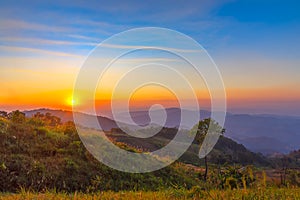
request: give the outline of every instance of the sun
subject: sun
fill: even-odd
[[[67,99],[67,103],[69,106],[73,106],[77,103],[76,102],[73,98],[72,96]]]

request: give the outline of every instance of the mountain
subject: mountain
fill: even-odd
[[[260,137],[249,137],[242,139],[236,139],[238,140],[247,147],[250,147],[252,151],[257,152],[262,152],[267,155],[272,155],[278,153],[274,151],[274,147],[276,147],[276,151],[281,152],[285,152],[287,151],[286,144],[283,142],[277,139],[275,139],[271,137],[262,136]]]
[[[227,136],[243,144],[248,148],[253,151],[257,152],[261,152],[265,154],[270,154],[278,152],[281,153],[287,153],[300,147],[300,119],[296,118],[288,117],[280,117],[267,116],[245,115],[230,115],[226,117],[225,129],[226,127]]]
[[[133,137],[123,132],[122,130],[118,128],[116,122],[108,118],[99,116],[98,117],[99,122],[102,123],[108,137],[115,141],[124,143],[135,148],[141,149],[144,151],[154,151],[166,145],[173,139],[177,132],[176,126],[178,121],[175,120],[180,120],[180,110],[175,108],[167,109],[167,115],[166,126],[173,126],[172,128],[164,127],[154,136],[147,138],[139,138]],[[250,151],[244,146],[236,142],[229,138],[221,136],[213,150],[209,155],[210,160],[214,163],[219,163],[224,164],[233,162],[243,164],[253,164],[263,166],[269,165],[266,158],[259,154],[254,153]],[[200,165],[203,161],[198,158],[199,145],[194,141],[190,148],[187,151],[179,160],[183,162],[196,165]],[[71,111],[54,110],[46,109],[37,109],[39,110],[25,111],[23,112],[29,117],[38,112],[45,114],[45,113],[49,113],[60,118],[65,122],[74,119]],[[145,125],[150,122],[149,116],[145,114],[146,112],[142,111],[133,112],[132,114],[133,119],[141,124]],[[84,125],[90,128],[95,128],[96,126],[89,121],[93,116],[88,114],[78,113],[79,117],[85,118],[86,123]],[[201,118],[205,118],[209,117],[209,112],[205,111],[201,111]],[[122,123],[124,125],[131,126],[126,123]],[[193,112],[192,110],[187,112]]]
[[[60,110],[44,109],[35,109],[37,110],[23,111],[27,117],[30,117],[39,112],[40,114],[50,113],[51,115],[59,117],[62,121],[62,122],[73,121],[73,112],[71,111]],[[107,131],[111,129],[112,128],[118,128],[117,124],[115,121],[108,118],[107,117],[97,116],[98,120],[101,125],[101,128],[105,131]],[[95,117],[93,116],[88,114],[82,113],[76,113],[77,115],[84,124],[84,126],[85,126],[89,128],[98,128],[98,125],[91,122],[94,120],[90,120]],[[127,126],[123,123],[119,123],[121,124],[125,126]]]
[[[248,149],[254,152],[259,152],[267,155],[277,153],[287,153],[296,149],[299,149],[300,145],[300,119],[297,117],[284,116],[262,115],[234,114],[227,113],[224,127],[226,130],[225,136],[244,145]],[[196,111],[188,110],[182,110],[178,108],[166,108],[166,121],[163,127],[172,128],[177,128],[180,123],[181,113],[194,115]],[[25,112],[28,117],[37,112],[45,113],[49,112],[53,115],[60,117],[64,121],[73,120],[72,112],[68,111],[43,109],[38,109],[40,110],[26,111]],[[141,125],[146,125],[152,122],[148,111],[132,111],[130,114],[134,123]],[[104,130],[108,131],[112,128],[118,128],[118,127],[112,116],[109,118],[98,116],[99,121]],[[96,124],[91,124],[91,119],[93,116],[87,114],[79,113],[83,120],[85,126],[92,128],[97,128]],[[118,123],[129,128],[131,126],[125,113],[118,113]],[[154,110],[150,112],[153,119],[161,117],[163,111],[159,110]],[[204,110],[200,112],[200,119],[204,119],[210,117],[210,112]],[[188,122],[193,120],[187,119],[183,127],[190,128],[195,124]]]
[[[181,127],[185,127],[189,129],[195,125],[193,122],[193,118],[197,113],[191,110],[183,110],[176,108],[168,108],[166,109],[165,110],[166,116],[166,120],[163,126],[165,127],[174,128],[172,127],[178,128],[180,123],[181,118],[181,114],[183,114],[188,117],[182,125]],[[162,118],[163,114],[162,110],[156,109],[158,110],[151,110],[151,114],[147,111],[134,111],[130,112],[130,115],[132,119],[136,124],[141,125],[147,125],[152,122],[151,121],[151,116],[153,119],[158,118]],[[118,113],[118,120],[121,121],[125,123],[130,123],[127,113],[121,113]],[[210,117],[210,112],[203,110],[198,114],[200,114],[200,118],[203,119]],[[112,119],[115,118],[112,116],[108,116]]]
[[[271,156],[268,157],[269,162],[271,163],[272,167],[277,168],[283,168],[285,167],[291,169],[295,169],[299,170],[300,168],[300,148],[299,150],[295,150],[291,152],[288,154],[275,154]]]
[[[270,164],[267,158],[260,154],[249,151],[246,147],[241,144],[239,144],[231,139],[223,136],[221,136],[211,152],[208,155],[209,162],[216,164],[223,164],[236,163],[244,165],[267,166]],[[155,136],[148,138],[138,138],[130,136],[125,133],[120,129],[113,129],[109,132],[106,133],[106,136],[117,142],[124,143],[132,147],[139,149],[143,151],[148,151],[152,152],[157,150],[168,144],[175,136],[177,132],[177,128],[164,128],[160,131]],[[203,159],[199,159],[198,155],[199,151],[199,145],[195,140],[187,151],[182,155],[179,161],[188,164],[199,165],[203,165]]]
[[[226,130],[226,136],[244,145],[253,152],[260,152],[264,154],[283,153],[287,153],[300,147],[300,118],[298,117],[287,116],[265,115],[232,114],[231,113],[227,113],[224,126]],[[179,126],[181,112],[190,113],[196,112],[191,110],[182,110],[178,108],[167,108],[166,110],[167,118],[164,126],[170,128]],[[150,122],[149,111],[134,111],[129,113],[133,120],[139,124],[146,124]],[[200,119],[204,119],[210,117],[210,111],[200,110]],[[157,110],[151,111],[151,116],[161,117],[161,111]],[[126,115],[121,113],[120,121],[126,122],[127,118]],[[187,123],[183,125],[190,128],[195,124]]]

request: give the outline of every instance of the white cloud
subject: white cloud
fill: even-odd
[[[122,45],[112,44],[108,44],[104,43],[106,44],[102,44],[102,46],[110,48],[123,49],[161,49],[166,50],[172,52],[176,51],[177,52],[202,52],[202,50],[194,49],[183,49],[173,48],[154,46],[141,46],[135,45],[137,46],[129,45]]]
[[[4,19],[0,19],[0,30],[3,31],[23,30],[25,30],[42,31],[47,32],[47,31],[54,32],[61,32],[74,31],[74,29],[73,28],[58,26],[53,26],[35,23],[20,20]]]
[[[71,38],[79,39],[83,40],[94,41],[99,41],[100,39],[95,37],[85,36],[87,35],[72,34],[68,34],[67,36]]]
[[[34,44],[39,44],[56,45],[78,45],[91,46],[95,46],[99,43],[87,42],[78,42],[70,41],[56,40],[52,40],[36,38],[30,38],[12,37],[2,37],[1,39],[0,37],[0,41],[9,42],[25,43]]]
[[[9,52],[12,53],[20,52],[23,53],[33,53],[45,55],[49,55],[63,57],[83,57],[79,55],[62,52],[46,50],[33,48],[22,47],[14,46],[8,46],[0,45],[0,51],[7,53]]]

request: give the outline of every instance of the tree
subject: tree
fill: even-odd
[[[0,117],[7,118],[8,116],[8,115],[6,111],[0,111]]]
[[[70,121],[66,121],[68,122],[64,123],[63,127],[63,131],[65,135],[67,135],[73,139],[76,140],[80,140],[80,139],[77,133],[76,127],[74,123],[75,122]]]
[[[18,110],[14,111],[12,111],[12,112],[8,114],[8,118],[14,123],[24,123],[26,118],[25,117],[25,113],[23,113]]]
[[[37,114],[34,114],[32,118],[34,124],[35,123],[37,125],[45,125],[54,127],[62,124],[61,119],[58,117],[54,116],[50,113],[47,113],[43,114],[39,112],[35,113]]]
[[[208,118],[201,121],[199,121],[196,134],[195,139],[200,146],[203,145],[204,138],[207,136],[208,132],[210,132],[214,134],[219,134],[223,135],[225,133],[225,129],[219,125],[216,121],[210,118]],[[204,178],[205,182],[207,180],[208,170],[208,164],[207,155],[205,155],[204,157],[205,167],[205,171]]]

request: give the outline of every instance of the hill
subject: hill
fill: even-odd
[[[27,111],[23,111],[27,117],[32,117],[34,114],[39,113],[43,114],[50,113],[51,115],[59,117],[62,121],[62,122],[73,121],[73,111],[59,110],[46,109],[42,108],[42,109],[31,110]],[[101,125],[101,128],[105,131],[107,131],[111,129],[112,128],[118,128],[118,127],[117,123],[113,120],[106,117],[98,116],[97,115],[98,120]],[[76,113],[77,115],[84,124],[85,127],[92,128],[98,128],[98,126],[97,124],[93,124],[91,118],[94,118],[94,116],[88,114],[82,113]],[[118,123],[124,126],[131,126],[120,122]]]
[[[102,128],[107,132],[108,136],[117,141],[125,143],[133,147],[140,148],[149,151],[154,151],[164,146],[173,138],[176,133],[178,125],[180,121],[180,110],[176,108],[166,109],[167,115],[167,119],[165,124],[165,128],[153,137],[145,139],[132,137],[124,133],[122,130],[118,129],[116,122],[108,118],[100,116],[97,116]],[[249,151],[243,144],[239,144],[228,137],[232,136],[232,128],[226,131],[226,137],[221,137],[210,156],[215,163],[230,163],[234,162],[242,164],[268,165],[268,163],[262,155]],[[33,116],[36,112],[45,113],[49,113],[62,119],[63,122],[73,120],[73,116],[71,111],[54,110],[46,109],[39,109],[37,110],[27,111],[23,112],[29,117]],[[202,164],[202,161],[198,159],[198,155],[199,145],[194,143],[182,157],[181,160],[187,163],[198,165]],[[149,113],[145,111],[135,111],[130,113],[134,122],[140,125],[146,125],[150,123]],[[79,114],[86,123],[83,125],[90,128],[97,128],[97,125],[91,124],[89,119],[94,116],[91,115],[80,113]],[[201,111],[200,115],[202,120],[203,119],[210,116],[209,111]],[[130,126],[124,117],[122,122],[118,122],[124,126]],[[151,114],[154,117],[162,113],[154,110]],[[233,117],[235,116],[230,114],[226,117]],[[186,124],[187,128],[193,124]],[[192,111],[184,111],[187,112],[194,112]],[[111,132],[112,128],[114,132]],[[122,120],[122,113],[121,115],[120,114]],[[216,159],[217,156],[219,160]]]
[[[160,189],[173,187],[177,185],[181,185],[190,188],[200,183],[196,173],[192,173],[191,169],[180,163],[176,163],[163,169],[151,173],[139,174],[134,174],[117,171],[106,166],[97,161],[86,149],[81,142],[76,132],[75,125],[71,122],[62,122],[58,117],[47,114],[40,114],[27,119],[23,113],[16,111],[6,117],[0,117],[0,192],[17,192],[22,188],[27,190],[44,192],[50,190],[72,192],[77,191],[88,192],[108,190],[114,191],[127,190],[150,190],[154,191]],[[115,143],[129,151],[137,152],[138,150],[130,147],[125,144]]]
[[[72,192],[76,191],[87,192],[135,190],[152,191],[164,189],[187,189],[204,187],[209,188],[239,188],[255,184],[260,187],[262,178],[256,179],[263,176],[261,171],[251,171],[256,169],[248,165],[269,166],[269,160],[261,155],[250,152],[242,145],[237,143],[226,137],[221,137],[214,149],[208,156],[209,164],[209,172],[208,179],[203,179],[203,172],[202,161],[197,157],[199,146],[196,141],[186,153],[178,161],[167,167],[150,173],[138,174],[121,172],[110,168],[97,161],[85,148],[78,136],[73,122],[64,122],[59,118],[48,113],[43,114],[39,113],[27,118],[24,113],[17,111],[7,114],[0,111],[0,180],[0,192],[15,192],[21,189],[43,192],[49,190]],[[156,135],[147,141],[139,140],[134,140],[117,128],[113,128],[105,133],[115,145],[128,151],[135,152],[154,150],[169,142],[176,135],[177,128],[164,128]],[[289,183],[295,185],[299,184],[297,171],[286,171],[283,184]],[[291,152],[291,159],[298,159],[298,152]],[[276,159],[272,161],[280,164],[280,160]],[[145,160],[145,164],[149,163],[152,160]],[[88,132],[94,130],[86,128]],[[105,150],[101,154],[106,154]]]
[[[254,152],[259,152],[268,155],[276,153],[288,153],[299,148],[300,146],[300,118],[298,117],[285,116],[265,115],[234,114],[227,113],[224,127],[226,130],[226,136],[242,144],[247,148]],[[166,122],[164,126],[169,128],[178,127],[180,120],[181,112],[191,113],[196,111],[188,110],[182,110],[178,108],[167,108],[166,111],[167,115]],[[132,111],[131,114],[133,120],[139,124],[147,124],[150,122],[149,111]],[[200,110],[200,120],[210,117],[210,111]],[[159,110],[155,110],[150,115],[160,117],[161,113]],[[121,121],[126,123],[126,116],[121,114]],[[190,128],[195,124],[187,124],[189,123],[183,125],[188,128]]]
[[[221,136],[218,141],[213,150],[209,153],[208,157],[210,162],[214,164],[218,164],[223,165],[230,164],[234,163],[242,165],[269,166],[270,164],[267,158],[260,154],[254,153],[250,151],[241,144],[239,144],[231,139],[224,136]],[[119,129],[115,128],[105,134],[110,138],[115,141],[124,143],[132,147],[140,149],[151,152],[157,150],[162,147],[169,143],[174,137],[177,132],[177,128],[163,128],[159,133],[152,137],[148,138],[138,138],[130,136]],[[199,166],[203,165],[203,159],[199,159],[198,155],[199,151],[199,145],[195,140],[190,147],[181,157],[178,161]]]

